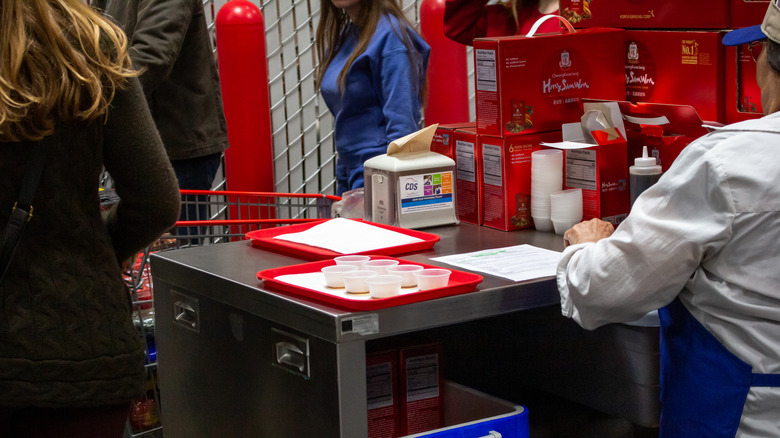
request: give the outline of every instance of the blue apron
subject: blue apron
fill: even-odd
[[[738,429],[742,412],[750,387],[780,387],[780,374],[752,374],[752,367],[730,352],[696,320],[678,298],[659,312],[661,331],[660,358],[661,362],[661,374],[660,381],[662,410],[659,430],[661,438],[696,438],[734,437]]]

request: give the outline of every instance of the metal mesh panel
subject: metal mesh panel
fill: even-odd
[[[275,191],[287,193],[314,193],[335,194],[335,147],[333,139],[333,119],[314,85],[314,71],[317,64],[314,46],[314,38],[319,18],[320,0],[251,0],[262,12],[265,24],[269,77],[269,90],[274,151]],[[419,32],[419,10],[422,0],[401,0],[403,11],[412,23],[417,23]],[[215,15],[227,0],[204,0],[204,6],[211,21],[212,36],[215,32],[213,23]],[[470,115],[473,120],[474,89],[470,84]],[[473,79],[473,64],[469,50],[469,74]]]

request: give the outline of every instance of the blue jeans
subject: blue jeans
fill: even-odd
[[[181,190],[211,190],[216,173],[221,163],[221,153],[209,155],[190,159],[176,160],[170,160],[173,167]],[[197,195],[197,205],[193,203],[183,204],[181,211],[179,220],[196,220],[203,221],[208,220],[208,197],[204,195]],[[185,229],[178,229],[176,234],[181,235],[197,235],[199,232],[199,227],[189,227]],[[200,228],[205,231],[205,227]]]

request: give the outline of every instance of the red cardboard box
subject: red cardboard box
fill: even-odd
[[[467,128],[472,128],[476,126],[476,122],[465,122],[461,123],[443,124],[438,125],[431,144],[431,151],[439,153],[447,156],[450,158],[455,159],[454,148],[454,133],[456,129]]]
[[[564,141],[560,143],[544,143],[549,147],[557,147],[564,150],[564,189],[581,188],[583,195],[583,220],[598,218],[616,225],[624,220],[630,210],[630,194],[628,188],[627,144],[624,134],[625,130],[617,102],[585,102],[583,106],[585,112],[580,123],[563,124],[562,129],[562,137]]]
[[[544,132],[559,130],[562,123],[579,117],[581,98],[623,100],[625,96],[623,50],[624,31],[620,29],[587,29],[574,32],[541,34],[530,37],[520,36],[474,39],[476,107],[477,130],[479,134],[498,136]]]
[[[686,105],[676,105],[645,103],[634,104],[629,102],[618,102],[626,130],[628,166],[634,165],[634,158],[642,156],[643,145],[648,147],[648,154],[655,157],[663,172],[666,172],[682,150],[692,141],[708,133],[708,129],[702,125],[702,121],[694,108]]]
[[[531,152],[541,149],[540,143],[557,142],[561,140],[561,131],[502,137],[480,135],[479,141],[482,158],[483,178],[482,205],[483,225],[507,231],[534,227],[530,209],[531,193]]]
[[[761,24],[769,5],[770,0],[730,0],[730,16],[729,27],[735,29],[754,25]]]
[[[482,208],[481,204],[482,194],[482,171],[481,154],[478,145],[478,135],[475,128],[459,129],[454,132],[454,136],[456,171],[456,212],[459,220],[478,225],[482,225]]]
[[[724,115],[725,123],[729,124],[749,119],[761,118],[763,114],[760,89],[756,82],[756,64],[747,48],[747,43],[739,46],[725,46],[725,73],[724,86],[725,92]]]
[[[669,0],[663,1],[649,0],[560,0],[560,13],[576,27],[619,27],[629,29],[720,29],[728,27],[729,0]]]
[[[400,422],[398,394],[398,383],[397,352],[392,350],[366,354],[366,373],[368,433],[368,438],[393,438],[399,436],[400,430],[399,426]]]
[[[443,424],[443,412],[442,377],[440,368],[442,357],[442,347],[439,342],[425,345],[399,349],[399,355],[401,398],[401,435],[403,436],[441,428]]]
[[[674,31],[633,30],[626,31],[625,48],[625,66],[626,100],[634,102],[650,102],[693,106],[704,120],[724,122],[724,47],[721,42],[724,33],[719,31]]]

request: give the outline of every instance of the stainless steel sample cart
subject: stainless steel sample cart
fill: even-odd
[[[558,343],[556,324],[574,324],[559,315],[559,298],[553,277],[518,283],[488,275],[474,292],[367,312],[349,311],[263,289],[255,275],[260,270],[302,263],[307,261],[255,248],[249,242],[237,242],[158,253],[151,260],[155,291],[156,332],[162,408],[166,437],[260,436],[265,437],[365,437],[367,428],[366,403],[366,352],[374,345],[390,342],[395,338],[437,336],[437,330],[470,330],[469,324],[486,324],[491,337],[467,336],[454,340],[459,359],[447,361],[451,371],[480,367],[486,379],[506,380],[514,377],[491,371],[512,368],[513,344],[528,349],[530,344],[516,343],[524,334],[514,330],[531,310],[543,310],[545,329],[537,343]],[[568,398],[620,415],[648,427],[657,424],[658,404],[656,330],[637,331],[617,323],[588,355],[606,351],[612,383],[607,394],[586,382],[568,386],[565,366],[554,365],[555,374],[545,373],[545,354],[535,354],[535,368],[541,375],[525,377]],[[533,231],[505,232],[464,223],[425,229],[442,237],[432,250],[397,257],[432,265],[431,257],[523,244],[556,250],[563,249],[561,236]],[[567,366],[580,367],[599,386],[603,379],[589,366],[582,368],[574,356]],[[566,332],[597,337],[599,333],[577,329]],[[484,351],[494,351],[494,355],[485,361]],[[614,376],[614,369],[622,370],[626,377]],[[620,337],[623,329],[636,337]],[[502,331],[516,338],[498,338]],[[568,373],[579,381],[582,374]],[[587,363],[602,360],[589,356]],[[617,350],[630,354],[614,356]],[[446,357],[448,340],[444,339]]]

